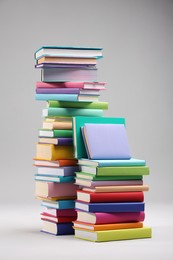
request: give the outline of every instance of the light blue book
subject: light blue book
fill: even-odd
[[[116,167],[125,166],[144,166],[146,165],[146,161],[145,160],[132,158],[124,160],[125,159],[117,160],[97,160],[83,159],[84,158],[78,160],[78,162],[79,165],[85,165],[97,167],[113,167],[118,166]]]
[[[78,101],[78,95],[76,94],[40,94],[36,93],[35,95],[35,99],[37,100],[46,101],[51,100],[66,101]]]
[[[74,181],[74,176],[64,176],[66,177],[62,176],[50,175],[46,175],[36,174],[35,177],[35,181],[42,181],[49,182],[64,183],[69,183],[69,182],[73,183]]]
[[[42,201],[41,206],[48,207],[48,208],[61,209],[73,209],[75,206],[75,201],[73,200],[60,200],[56,201]]]
[[[103,114],[103,110],[99,109],[87,109],[69,108],[46,108],[48,109],[43,109],[43,114],[42,112],[43,117],[54,117],[59,116],[72,117],[81,116],[98,117],[102,117]]]

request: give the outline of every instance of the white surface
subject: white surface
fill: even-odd
[[[147,205],[146,214],[146,219],[145,224],[153,227],[153,239],[146,239],[126,241],[120,241],[101,243],[95,243],[76,239],[72,236],[61,236],[59,237],[42,233],[39,230],[42,222],[39,219],[40,206],[23,206],[5,207],[1,207],[1,216],[0,229],[1,243],[0,258],[1,260],[38,259],[48,259],[53,260],[64,259],[62,260],[71,259],[118,259],[155,259],[165,259],[163,260],[173,259],[173,239],[172,235],[173,229],[173,209],[168,205],[161,205],[153,204],[153,206]]]

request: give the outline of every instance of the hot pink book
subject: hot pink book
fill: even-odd
[[[106,89],[105,86],[106,83],[104,82],[54,82],[50,83],[46,82],[36,82],[36,88],[74,88],[87,89],[91,89],[96,90],[94,89],[100,90],[104,90]]]

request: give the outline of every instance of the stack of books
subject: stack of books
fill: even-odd
[[[77,133],[74,137],[77,153],[79,159],[80,171],[76,173],[76,178],[75,182],[80,188],[77,192],[77,199],[75,205],[77,212],[77,219],[74,223],[75,237],[87,240],[99,242],[130,239],[145,238],[151,237],[151,228],[142,226],[145,216],[144,191],[148,191],[148,185],[143,185],[143,176],[149,174],[149,168],[146,164],[145,160],[135,159],[131,157],[125,125],[124,118],[105,118],[103,117],[92,122],[87,118],[78,118],[74,119],[74,123]],[[79,136],[79,127],[81,132]],[[80,140],[83,139],[83,144]]]
[[[108,102],[99,102],[99,98],[101,90],[105,90],[105,82],[97,82],[97,60],[102,57],[102,48],[96,48],[68,47],[50,46],[43,46],[35,52],[36,68],[41,68],[41,81],[36,83],[36,91],[35,96],[36,100],[41,100],[46,101],[47,107],[42,111],[43,123],[42,127],[39,131],[39,139],[36,148],[36,157],[33,164],[37,167],[35,177],[36,187],[35,196],[42,201],[43,210],[41,214],[42,224],[42,231],[56,235],[69,234],[73,234],[74,232],[72,221],[76,220],[75,202],[78,186],[74,184],[74,178],[75,172],[79,172],[79,168],[75,154],[75,149],[72,136],[73,136],[72,119],[76,116],[80,117],[85,116],[92,118],[96,117],[99,118],[103,116],[103,110],[108,109]]]

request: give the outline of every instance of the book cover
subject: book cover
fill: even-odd
[[[52,176],[42,175],[36,174],[35,177],[35,181],[43,181],[47,182],[62,183],[74,183],[74,176],[68,176],[62,177],[64,176]]]
[[[78,238],[95,242],[103,242],[110,241],[125,240],[134,239],[151,238],[152,236],[152,229],[149,227],[143,227],[141,228],[122,229],[117,230],[113,230],[95,231],[89,231],[77,229],[75,229],[75,237]]]
[[[74,209],[75,205],[75,201],[73,200],[66,199],[62,200],[46,200],[43,198],[41,205],[42,206],[46,207],[50,209],[57,209],[55,210],[64,209]]]
[[[92,188],[84,187],[83,188],[84,191],[95,192],[126,192],[143,191],[147,191],[149,190],[149,186],[147,185],[128,185],[126,186],[96,186]]]
[[[124,118],[120,118],[102,117],[97,117],[97,114],[96,117],[89,117],[85,116],[81,117],[76,117],[78,116],[73,117],[73,123],[72,121],[73,129],[73,137],[75,152],[75,158],[79,158],[77,159],[83,158],[87,158],[87,155],[81,131],[81,127],[85,126],[84,125],[84,124],[89,123],[100,124],[98,123],[107,124],[124,124],[125,126],[125,120]]]
[[[123,159],[119,160],[118,159],[114,160],[95,160],[87,159],[81,158],[83,159],[79,159],[78,162],[79,165],[85,165],[97,167],[97,166],[102,167],[111,166],[109,167],[116,166],[144,166],[146,165],[146,161],[145,160],[132,158],[125,160],[127,159]]]
[[[63,116],[74,117],[79,116],[86,117],[84,116],[93,117],[102,117],[103,113],[104,112],[100,109],[85,109],[79,108],[81,109],[75,108],[55,108],[51,107],[49,108],[43,109],[43,117],[56,117]]]
[[[120,159],[130,159],[131,157],[128,141],[126,132],[124,124],[90,124],[86,123],[82,129],[83,129],[83,133],[84,141],[88,151],[88,155],[89,159],[107,159],[111,160]]]
[[[76,210],[81,210],[89,212],[135,212],[144,211],[144,206],[145,206],[144,202],[127,202],[119,203],[121,202],[111,203],[106,202],[104,203],[86,203],[77,201],[76,200],[75,205]]]
[[[66,108],[74,108],[91,109],[96,109],[107,110],[108,108],[108,102],[91,102],[79,101],[81,102],[75,101],[71,101],[73,102],[67,101],[61,101],[55,100],[52,100],[48,101],[48,107],[52,107],[59,108],[57,107]]]

